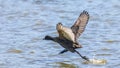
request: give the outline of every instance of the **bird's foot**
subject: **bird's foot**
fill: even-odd
[[[82,58],[88,61],[90,61],[88,60],[90,59],[85,56],[82,57]]]

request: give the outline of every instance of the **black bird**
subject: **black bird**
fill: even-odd
[[[64,53],[65,52],[69,51],[74,53],[75,52],[80,55],[80,57],[88,61],[90,60],[85,56],[83,56],[76,50],[74,49],[78,48],[82,48],[82,47],[77,41],[77,40],[79,37],[83,32],[84,31],[89,19],[89,15],[87,11],[84,10],[80,15],[77,20],[71,28],[66,27],[61,24],[63,23],[58,23],[56,27],[57,31],[58,31],[59,37],[53,37],[46,35],[48,36],[45,36],[44,40],[51,40],[58,43],[63,47],[66,48],[64,50],[59,53],[60,54]]]

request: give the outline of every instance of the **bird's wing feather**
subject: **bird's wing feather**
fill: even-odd
[[[76,37],[76,40],[83,32],[84,31],[89,19],[89,15],[87,11],[83,11],[80,15],[77,20],[71,28]]]

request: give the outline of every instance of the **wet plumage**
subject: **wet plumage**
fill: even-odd
[[[47,40],[51,40],[58,43],[63,47],[66,48],[64,50],[59,53],[61,54],[68,51],[75,52],[80,55],[83,59],[88,60],[88,58],[85,58],[87,57],[81,55],[78,51],[74,50],[77,48],[81,48],[82,47],[77,41],[77,40],[79,37],[83,32],[84,31],[89,19],[89,15],[87,11],[83,11],[80,15],[76,21],[71,27],[71,28],[66,27],[61,24],[63,23],[58,23],[56,26],[56,28],[58,32],[59,36],[57,37],[45,36],[45,38],[43,39]]]

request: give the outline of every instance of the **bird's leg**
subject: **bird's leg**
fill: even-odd
[[[62,54],[68,51],[69,50],[65,49],[58,54]]]
[[[82,56],[79,52],[75,50],[76,53],[79,54],[80,57],[88,61],[89,61],[89,58],[85,57],[87,56]]]

